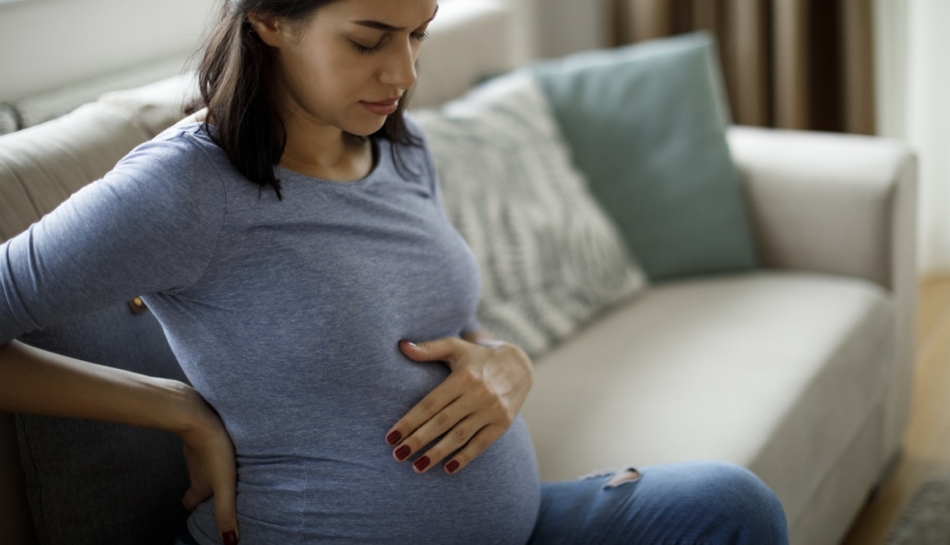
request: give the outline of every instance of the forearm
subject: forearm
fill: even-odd
[[[178,381],[156,378],[78,360],[37,349],[16,341],[0,346],[0,410],[42,415],[99,420],[160,429],[180,434],[186,431],[191,424],[188,410],[200,397],[191,387]]]

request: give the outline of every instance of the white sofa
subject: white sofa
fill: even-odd
[[[523,411],[535,441],[543,478],[565,479],[594,467],[660,463],[703,458],[726,460],[748,467],[772,487],[784,505],[794,545],[837,544],[899,450],[910,407],[915,301],[914,244],[916,170],[914,156],[899,144],[872,138],[737,128],[730,129],[729,142],[743,175],[766,268],[758,272],[654,284],[642,298],[608,314],[565,345],[536,362],[536,385]]]
[[[658,283],[640,297],[605,314],[568,341],[536,360],[536,384],[523,410],[535,443],[544,480],[573,478],[602,467],[643,466],[690,459],[721,459],[747,466],[775,490],[785,508],[794,545],[829,545],[839,542],[868,495],[898,453],[910,406],[916,285],[915,270],[916,160],[903,144],[878,138],[732,127],[727,138],[742,173],[764,268],[755,272]],[[167,82],[133,95],[114,95],[46,125],[0,139],[0,241],[15,235],[80,187],[104,173],[122,154],[176,120],[175,82]],[[488,1],[481,4],[445,4],[421,63],[417,104],[435,104],[458,94],[481,77],[513,68],[510,13]],[[0,415],[0,524],[10,545],[30,544],[31,527],[10,415]],[[83,171],[50,172],[35,156],[60,147],[58,140],[90,150]],[[85,122],[115,127],[112,141],[88,140],[81,130]]]

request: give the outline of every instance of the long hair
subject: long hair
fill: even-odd
[[[277,84],[280,67],[271,49],[253,31],[247,17],[250,12],[276,16],[289,22],[307,22],[319,8],[336,0],[224,0],[219,17],[207,37],[198,69],[199,98],[189,106],[189,113],[207,107],[205,130],[224,151],[238,171],[261,188],[273,187],[278,197],[282,198],[280,182],[274,175],[274,166],[278,164],[286,146],[286,130],[277,105]],[[387,117],[384,126],[369,138],[388,140],[398,158],[398,146],[421,146],[421,140],[407,130],[403,114],[406,101],[400,101],[397,111]],[[210,130],[209,124],[214,124],[215,131]]]

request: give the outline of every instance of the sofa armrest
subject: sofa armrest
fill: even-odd
[[[839,134],[732,127],[728,134],[732,154],[742,174],[762,261],[765,267],[816,271],[864,278],[895,291],[898,279],[913,270],[916,229],[916,159],[902,143],[881,138]]]
[[[896,364],[885,379],[888,389],[884,409],[886,423],[883,438],[885,452],[893,452],[898,446],[909,416],[914,350],[917,286],[916,242],[917,238],[917,157],[904,143],[882,138],[840,134],[731,127],[728,134],[731,151],[742,174],[760,254],[764,267],[806,270],[862,278],[882,285],[893,293],[896,333]]]

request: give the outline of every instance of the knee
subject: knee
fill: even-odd
[[[737,465],[719,462],[701,463],[704,485],[699,488],[701,497],[697,499],[721,511],[718,517],[720,521],[729,521],[722,529],[730,534],[729,540],[733,543],[766,544],[784,545],[788,543],[788,534],[786,518],[780,502],[772,490],[760,479],[750,471]]]

